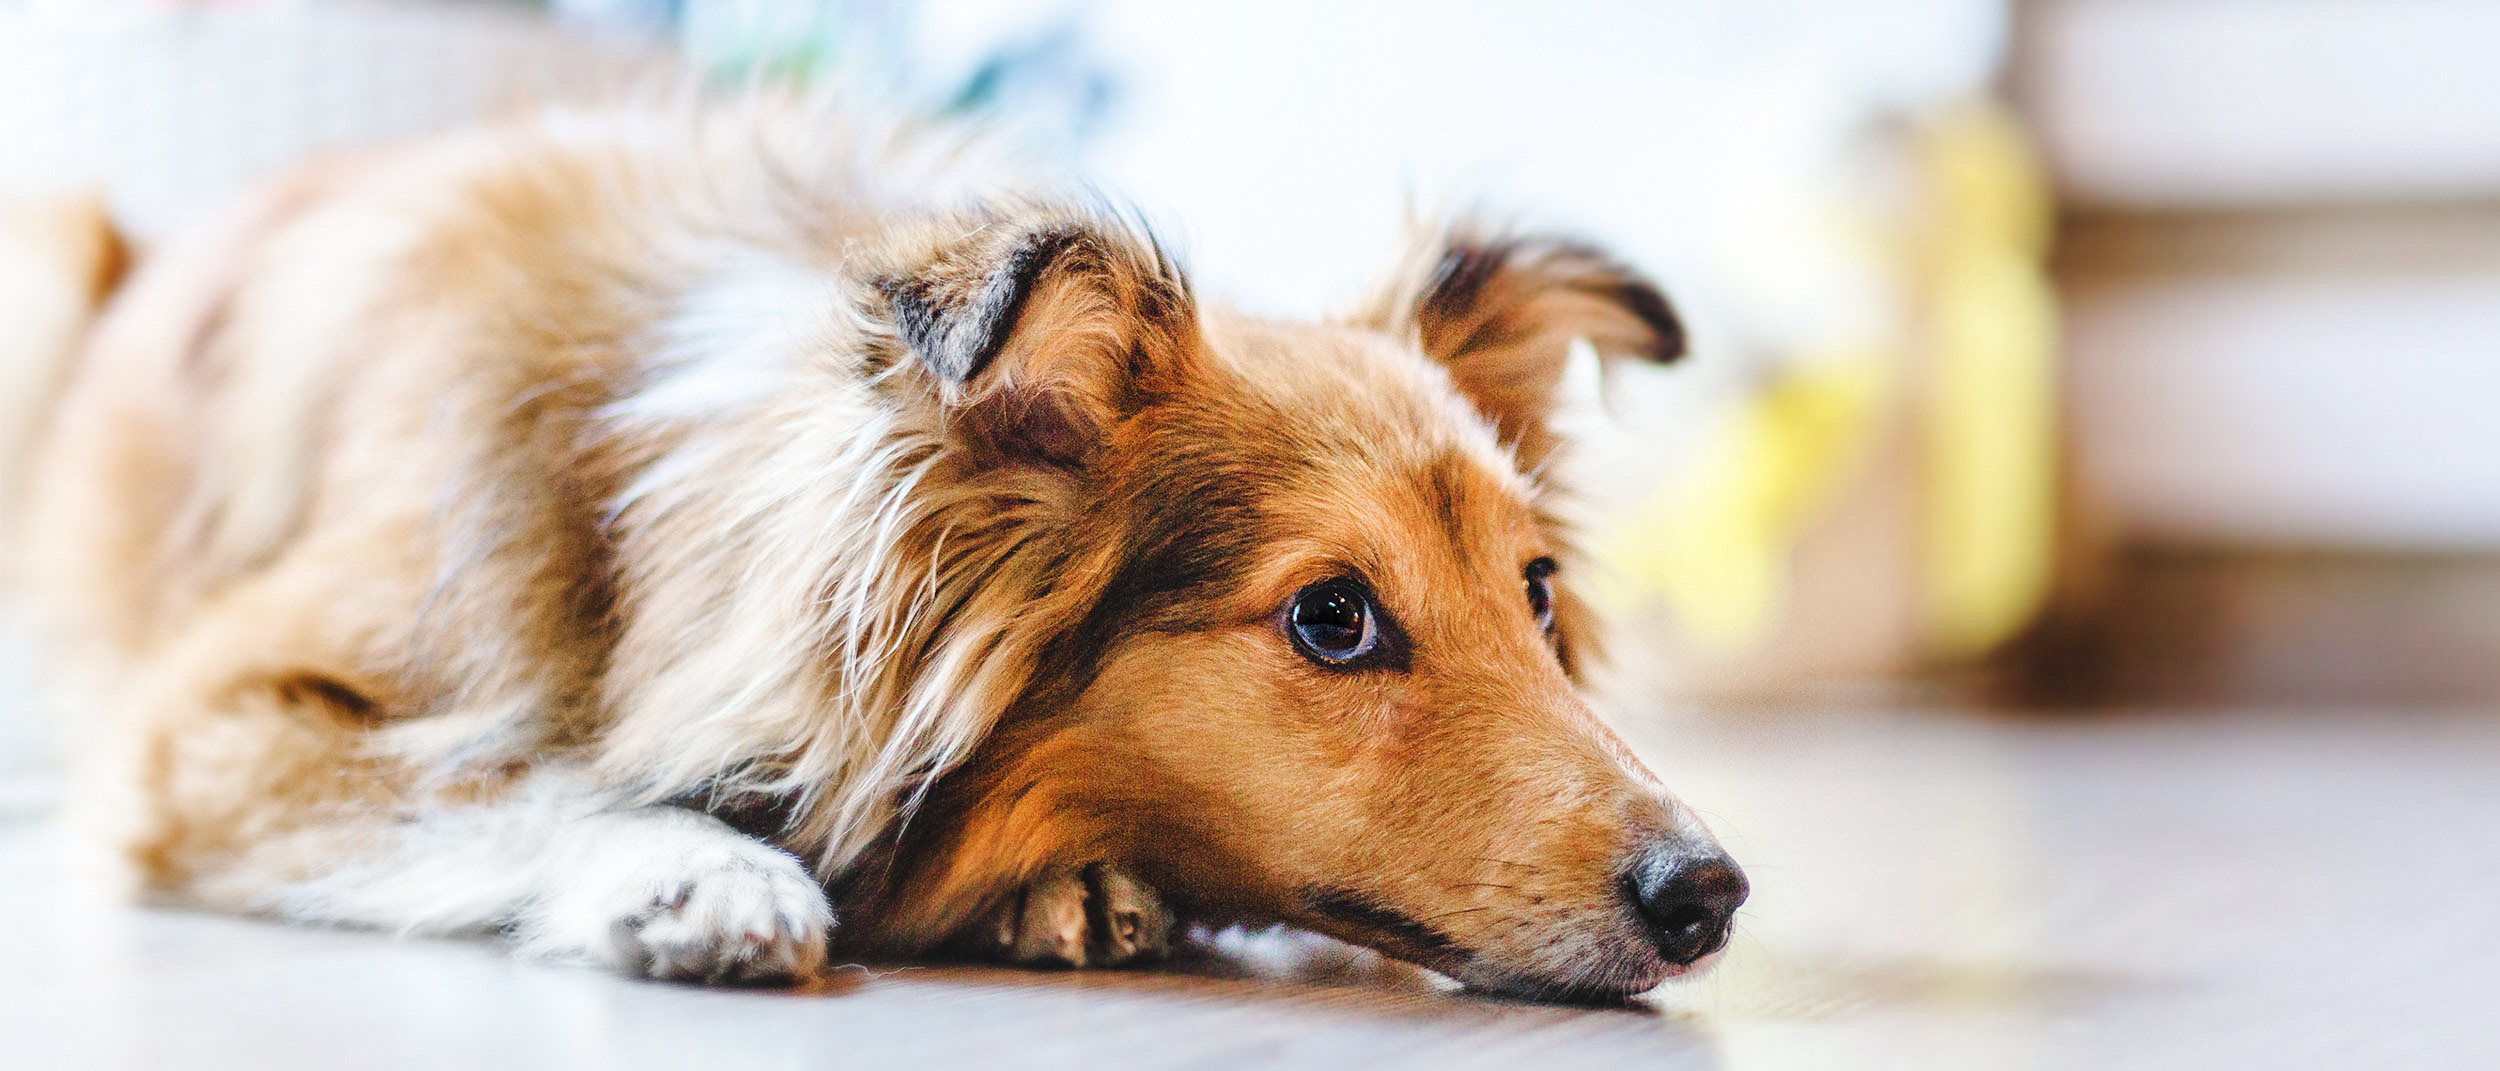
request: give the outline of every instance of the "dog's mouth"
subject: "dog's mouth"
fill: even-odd
[[[1320,887],[1304,891],[1301,898],[1304,909],[1334,924],[1331,935],[1369,945],[1404,959],[1450,974],[1448,968],[1464,964],[1473,958],[1463,944],[1425,920],[1417,919],[1374,897],[1343,887]]]
[[[1713,966],[1723,953],[1727,939],[1687,964],[1670,961],[1648,942],[1629,934],[1613,939],[1586,939],[1575,943],[1590,946],[1549,966],[1524,967],[1472,949],[1428,918],[1411,915],[1375,897],[1356,890],[1331,886],[1304,890],[1300,904],[1328,935],[1367,946],[1451,977],[1476,992],[1500,997],[1558,1003],[1619,1005],[1670,980],[1697,974]]]
[[[1620,1006],[1665,983],[1707,971],[1723,956],[1723,946],[1689,964],[1670,963],[1652,954],[1637,952],[1602,958],[1590,964],[1578,978],[1558,979],[1537,975],[1470,969],[1452,975],[1474,992],[1513,999],[1597,1006]]]

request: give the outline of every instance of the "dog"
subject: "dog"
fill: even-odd
[[[1589,244],[1462,222],[1430,230],[1378,290],[1331,323],[1278,323],[1208,307],[1142,224],[1086,200],[965,186],[953,154],[842,122],[818,107],[755,96],[732,102],[554,111],[303,167],[192,235],[144,253],[127,281],[62,290],[53,359],[10,468],[11,571],[45,629],[79,735],[77,813],[142,895],[288,919],[426,934],[501,932],[521,953],[670,980],[788,985],[841,959],[962,955],[1077,967],[1155,961],[1185,924],[1284,923],[1376,949],[1494,994],[1616,1000],[1705,966],[1725,944],[1747,880],[1703,826],[1600,722],[1577,691],[1594,624],[1570,590],[1547,418],[1574,339],[1612,356],[1666,362],[1683,351],[1682,327],[1657,287]]]

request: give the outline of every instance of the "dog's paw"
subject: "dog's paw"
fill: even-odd
[[[984,932],[991,953],[1013,963],[1067,967],[1112,966],[1157,961],[1168,953],[1176,921],[1155,890],[1117,867],[1097,862],[1080,868],[1049,867],[1004,904]]]
[[[743,846],[700,852],[613,920],[609,934],[614,962],[630,972],[665,980],[744,985],[788,985],[813,978],[824,964],[834,918],[822,889],[796,859],[764,846]]]

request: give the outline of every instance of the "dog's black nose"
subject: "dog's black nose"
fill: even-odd
[[[1667,841],[1651,849],[1629,875],[1627,889],[1650,936],[1664,959],[1675,964],[1689,964],[1720,949],[1727,942],[1733,914],[1749,895],[1749,883],[1731,859],[1714,847],[1698,849],[1686,842]]]

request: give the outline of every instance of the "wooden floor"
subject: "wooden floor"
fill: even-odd
[[[1187,972],[1056,974],[952,968],[853,968],[821,993],[705,992],[506,961],[483,943],[395,939],[100,904],[62,876],[48,827],[24,818],[0,823],[0,916],[9,920],[0,990],[0,1068],[732,1067],[1268,1067],[2500,1067],[2500,717],[2484,714],[2255,711],[2109,714],[2044,722],[1951,712],[1771,712],[1641,720],[1633,736],[1669,781],[1711,816],[1758,888],[1724,968],[1630,1011],[1547,1007],[1474,998],[1419,972],[1307,938],[1226,935]]]

